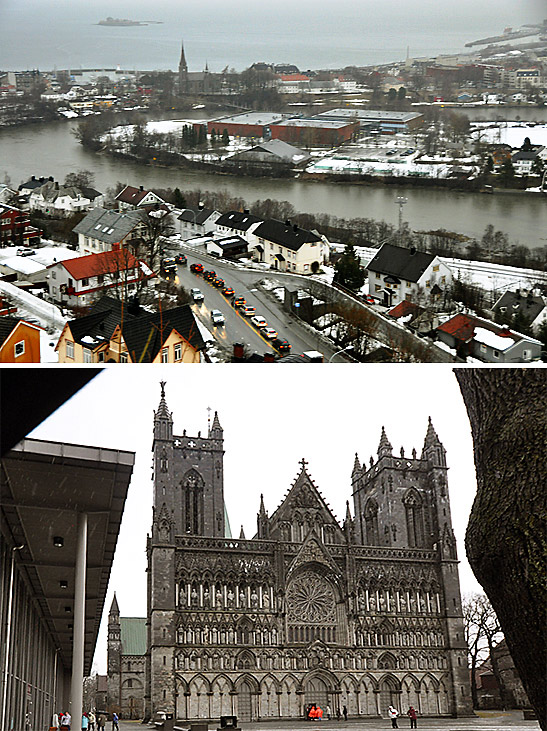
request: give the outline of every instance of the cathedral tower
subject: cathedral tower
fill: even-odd
[[[116,595],[114,595],[108,617],[107,658],[107,708],[120,712],[121,665],[121,657],[122,651],[121,634],[120,613]]]
[[[181,41],[181,53],[178,70],[179,88],[179,93],[180,95],[184,94],[188,92],[188,68],[185,56],[184,45]]]

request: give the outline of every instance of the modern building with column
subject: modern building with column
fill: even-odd
[[[25,438],[2,457],[0,477],[1,498],[0,589],[0,705],[0,728],[4,731],[50,728],[53,713],[63,710],[71,713],[76,729],[82,710],[82,680],[90,671],[121,520],[134,462],[133,452]]]

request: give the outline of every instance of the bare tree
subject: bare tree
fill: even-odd
[[[464,625],[471,676],[471,686],[473,707],[478,709],[478,701],[476,677],[476,669],[490,656],[491,667],[499,686],[501,699],[504,706],[506,697],[504,681],[499,669],[496,655],[493,650],[503,637],[499,621],[489,600],[484,594],[474,593],[464,597],[463,608]]]
[[[545,639],[547,596],[545,573],[547,552],[545,487],[547,480],[545,449],[547,430],[547,379],[545,371],[538,368],[520,369],[480,369],[462,368],[455,371],[467,409],[472,430],[477,481],[477,491],[466,533],[466,552],[475,575],[483,587],[495,610],[517,670],[542,729],[546,727],[546,684]]]

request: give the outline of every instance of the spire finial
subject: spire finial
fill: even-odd
[[[165,398],[165,389],[166,381],[162,381],[164,380],[160,381],[161,391],[161,398]]]
[[[302,468],[301,470],[302,472],[306,471],[306,465],[309,463],[304,459],[306,458],[302,458],[302,460],[298,463],[300,464]]]

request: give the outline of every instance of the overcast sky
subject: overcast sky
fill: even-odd
[[[397,454],[402,445],[408,455],[414,446],[420,454],[429,416],[447,451],[452,514],[461,565],[462,592],[480,590],[466,561],[463,543],[465,529],[475,490],[472,444],[466,412],[452,368],[442,365],[382,365],[353,366],[335,365],[325,366],[174,366],[144,365],[108,368],[28,436],[36,438],[134,451],[136,458],[114,561],[94,666],[98,672],[106,672],[106,616],[115,590],[123,616],[146,616],[145,537],[151,526],[152,483],[151,478],[151,455],[153,412],[160,400],[159,380],[166,380],[166,399],[174,418],[175,434],[187,433],[193,436],[207,431],[207,407],[218,411],[225,438],[225,498],[233,536],[239,536],[241,524],[248,539],[254,535],[261,492],[269,515],[276,509],[298,473],[300,459],[306,458],[310,475],[340,521],[344,519],[346,499],[351,501],[351,473],[356,451],[362,463],[376,454],[382,425]]]

